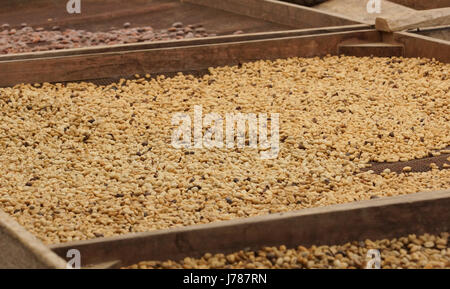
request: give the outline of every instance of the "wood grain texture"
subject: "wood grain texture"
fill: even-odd
[[[422,29],[414,31],[410,31],[410,32],[434,38],[441,39],[446,41],[450,41],[450,26],[440,26],[442,27],[437,27],[425,29]]]
[[[269,0],[189,0],[181,0],[185,2],[196,4],[223,10],[248,16],[266,20],[272,22],[299,28],[318,27],[358,24],[358,22],[348,17],[332,13],[333,12],[324,12],[316,9],[284,2]]]
[[[393,40],[404,45],[405,49],[405,57],[423,57],[431,59],[434,58],[439,61],[446,63],[450,63],[450,41],[443,40],[415,34],[407,32],[396,32],[392,34]]]
[[[68,56],[100,53],[113,52],[119,52],[135,50],[142,50],[160,48],[169,48],[187,46],[199,45],[245,41],[287,37],[310,35],[339,32],[365,30],[369,29],[371,25],[363,24],[357,24],[353,25],[339,26],[317,28],[298,29],[279,31],[250,33],[235,35],[228,35],[204,38],[188,39],[184,39],[176,41],[163,41],[144,43],[121,44],[69,49],[37,52],[14,54],[0,55],[0,61],[33,59],[38,58]]]
[[[414,9],[422,10],[423,9],[431,9],[449,7],[450,5],[450,1],[448,0],[390,0],[388,1],[393,2],[410,7]]]
[[[377,30],[387,32],[402,31],[410,29],[428,27],[450,25],[450,7],[448,8],[444,8],[421,11],[416,11],[404,13],[395,16],[387,17],[380,17],[376,18],[375,25]]]
[[[397,56],[399,57],[404,55],[404,48],[402,45],[398,45],[383,43],[378,43],[351,44],[339,45],[339,54],[342,54],[350,56],[365,57],[369,56],[380,57],[388,57]]]
[[[144,50],[91,54],[76,56],[53,57],[25,60],[0,61],[0,86],[9,86],[21,83],[78,81],[112,77],[130,76],[137,73],[142,74],[149,73],[153,74],[201,70],[214,66],[235,65],[240,63],[265,59],[269,60],[299,56],[304,57],[324,56],[328,54],[337,55],[337,45],[345,40],[358,39],[362,41],[373,42],[380,41],[380,34],[374,30],[361,30],[363,31],[342,32],[292,37],[224,43],[166,48],[159,48]]]
[[[206,253],[229,253],[247,248],[257,249],[263,246],[278,246],[283,244],[289,247],[329,244],[341,244],[351,241],[360,241],[369,238],[373,240],[403,236],[410,234],[438,233],[450,230],[450,191],[420,193],[345,204],[249,218],[151,232],[131,234],[117,237],[89,240],[51,246],[52,251],[63,257],[69,249],[75,248],[81,251],[83,265],[122,261],[116,266],[126,266],[145,260],[179,260],[187,256],[199,257]]]
[[[398,15],[399,13],[410,12],[414,12],[415,10],[386,0],[382,1],[381,9],[381,13],[369,13],[367,10],[367,3],[370,1],[358,0],[329,0],[325,2],[314,7],[314,8],[319,10],[338,14],[339,15],[344,15],[348,18],[354,19],[356,21],[369,24],[374,25],[376,17],[387,17],[387,18]]]

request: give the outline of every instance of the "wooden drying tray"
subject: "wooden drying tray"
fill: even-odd
[[[245,34],[219,36],[203,38],[185,39],[174,41],[160,41],[154,42],[111,45],[95,46],[89,47],[47,51],[0,55],[0,61],[33,59],[38,58],[48,58],[92,54],[118,52],[133,51],[162,48],[171,48],[187,46],[216,44],[219,43],[239,42],[246,41],[288,37],[312,35],[328,33],[351,31],[366,30],[372,27],[366,24],[352,24],[354,25],[326,27],[277,31],[251,33]]]
[[[368,238],[372,240],[404,236],[409,234],[438,233],[448,231],[450,227],[450,190],[412,194],[351,203],[241,219],[142,233],[136,233],[120,236],[59,244],[46,247],[5,214],[0,212],[0,268],[63,268],[68,250],[75,249],[80,250],[82,266],[92,268],[114,268],[131,265],[146,260],[179,260],[185,257],[199,257],[206,253],[228,253],[245,249],[255,250],[264,246],[274,246],[285,245],[289,247],[329,244],[341,244],[351,241],[362,241]]]
[[[10,86],[22,83],[30,83],[80,81],[107,78],[127,77],[137,74],[163,74],[183,72],[201,71],[213,66],[236,65],[240,63],[264,59],[271,60],[280,58],[324,56],[328,54],[337,55],[345,52],[350,55],[361,56],[398,56],[386,54],[386,49],[401,46],[401,56],[434,58],[445,63],[450,63],[450,42],[405,32],[384,33],[358,26],[355,31],[345,31],[349,28],[336,27],[244,35],[223,36],[204,39],[184,40],[173,42],[161,42],[145,44],[123,45],[111,47],[88,48],[63,51],[51,51],[38,54],[8,55],[0,57],[0,87]]]
[[[410,233],[435,233],[448,230],[449,220],[450,191],[422,193],[321,208],[307,209],[301,211],[174,229],[64,244],[47,247],[26,231],[4,213],[0,213],[0,267],[33,268],[64,268],[64,258],[68,248],[76,248],[81,251],[83,264],[104,267],[125,266],[146,259],[177,259],[187,256],[199,256],[206,252],[230,252],[248,247],[255,248],[265,245],[302,245],[339,243],[367,238],[389,238]],[[401,45],[401,56],[435,58],[444,62],[450,62],[450,42],[405,32],[382,33],[363,25],[344,26],[215,37],[211,38],[141,44],[122,45],[4,56],[0,57],[0,86],[10,86],[20,83],[76,81],[125,76],[148,73],[154,74],[204,70],[211,66],[232,65],[249,61],[293,57],[309,57],[340,54],[344,49],[351,55],[362,56],[368,54],[386,53],[386,48],[396,52]],[[235,2],[223,0],[221,5]],[[244,3],[256,3],[249,0]],[[243,238],[235,238],[236,234]]]
[[[10,23],[13,27],[20,28],[22,21],[34,27],[46,27],[51,29],[55,25],[63,29],[67,28],[80,29],[91,31],[108,30],[113,26],[121,28],[124,22],[129,22],[134,26],[151,26],[156,29],[165,29],[169,27],[175,22],[182,22],[186,24],[202,24],[208,32],[220,35],[229,34],[239,30],[249,33],[275,31],[291,29],[301,29],[358,24],[358,22],[336,14],[318,11],[313,9],[278,1],[262,0],[253,0],[221,1],[211,0],[207,1],[185,0],[129,0],[122,4],[117,0],[83,0],[82,14],[67,14],[65,6],[65,2],[57,5],[53,1],[42,0],[38,1],[29,1],[19,6],[12,4],[0,7],[0,16],[3,22]]]

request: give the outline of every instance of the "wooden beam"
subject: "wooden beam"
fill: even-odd
[[[367,56],[383,57],[387,57],[398,56],[399,57],[404,55],[404,49],[403,45],[386,43],[380,42],[375,43],[367,43],[345,44],[339,45],[339,54],[342,54],[352,56],[362,57]]]
[[[449,1],[447,0],[389,0],[390,2],[394,2],[403,5],[419,10],[420,9],[431,9],[448,7],[449,5]]]
[[[199,257],[206,253],[229,253],[247,248],[257,249],[263,246],[278,246],[283,244],[289,247],[329,244],[341,244],[351,241],[361,241],[368,238],[372,240],[404,236],[409,234],[436,233],[444,232],[450,230],[450,190],[437,192],[427,192],[317,208],[305,209],[297,211],[234,220],[144,233],[138,233],[115,237],[74,242],[49,246],[57,254],[64,257],[68,249],[76,249],[81,252],[82,266],[120,260],[123,267],[145,260],[179,260],[187,256]]]
[[[137,73],[142,74],[148,73],[152,74],[202,70],[215,66],[236,65],[240,63],[264,59],[271,60],[280,58],[324,56],[328,54],[337,55],[337,44],[346,40],[357,39],[374,42],[380,41],[380,34],[374,30],[329,33],[314,35],[225,43],[167,48],[161,48],[142,50],[81,55],[5,61],[0,61],[0,86],[9,86],[21,83],[78,81],[105,78],[131,76]]]
[[[90,54],[112,52],[119,52],[137,50],[143,50],[159,48],[170,48],[187,46],[246,41],[299,36],[311,35],[350,31],[367,30],[372,26],[365,24],[355,24],[353,25],[328,27],[318,28],[296,29],[291,30],[267,32],[249,33],[245,34],[217,36],[213,37],[190,39],[185,39],[174,41],[162,41],[143,43],[139,43],[97,46],[80,48],[47,51],[13,54],[0,55],[0,61],[17,60],[58,57]]]
[[[54,253],[40,241],[33,236],[8,215],[0,210],[0,269],[41,269],[45,268],[50,269],[66,268],[66,262]]]
[[[181,1],[223,10],[239,14],[257,18],[280,24],[286,25],[299,28],[307,28],[333,26],[357,24],[360,23],[350,18],[330,12],[325,12],[312,8],[284,2],[271,0],[181,0]]]
[[[421,11],[415,11],[401,14],[396,17],[392,17],[388,18],[384,17],[380,17],[376,18],[375,26],[377,30],[387,32],[402,31],[410,29],[428,27],[450,25],[450,7],[444,8]]]
[[[325,2],[314,7],[316,9],[329,12],[336,13],[339,15],[344,15],[347,17],[359,22],[374,25],[376,17],[387,17],[387,18],[398,15],[402,13],[416,10],[388,1],[381,1],[381,9],[380,13],[369,13],[367,7],[369,0],[329,0]]]
[[[390,35],[394,41],[403,44],[405,48],[405,57],[423,57],[431,59],[434,58],[439,61],[446,63],[450,63],[450,41],[428,37],[428,36],[419,35],[407,32],[396,32]]]
[[[437,27],[427,28],[407,31],[409,32],[434,38],[441,39],[446,41],[450,41],[450,26],[439,26]]]

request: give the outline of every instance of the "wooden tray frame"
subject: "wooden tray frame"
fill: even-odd
[[[80,250],[83,266],[101,268],[125,266],[144,260],[157,259],[178,259],[188,256],[200,256],[207,252],[230,252],[247,248],[284,244],[289,246],[340,243],[368,238],[390,238],[411,233],[437,233],[448,230],[450,225],[450,190],[437,192],[421,193],[298,211],[174,229],[46,246],[29,233],[9,216],[0,211],[0,268],[65,268],[65,255],[70,248]],[[262,59],[272,59],[294,57],[311,57],[340,54],[343,45],[350,46],[354,43],[377,43],[384,47],[402,46],[402,56],[434,58],[445,63],[450,63],[450,42],[407,32],[382,33],[364,24],[337,26],[331,20],[330,27],[215,37],[203,39],[98,47],[0,56],[0,86],[12,86],[20,83],[77,81],[122,77],[147,73],[153,74],[200,71],[212,66],[231,65]],[[269,0],[258,11],[255,0],[220,0],[215,8],[230,10],[244,14],[259,13],[270,21],[276,21],[266,10],[280,4]],[[320,11],[288,4],[277,10],[279,14],[295,18],[299,15],[313,16]],[[351,51],[357,56],[363,56],[368,50],[355,49]],[[206,5],[208,0],[184,0]]]

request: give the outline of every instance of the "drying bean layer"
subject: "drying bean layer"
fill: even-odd
[[[10,28],[8,24],[3,24],[0,28],[0,54],[22,53],[29,52],[53,50],[86,47],[104,45],[110,45],[144,42],[174,40],[215,36],[215,34],[209,33],[201,24],[185,25],[181,22],[177,22],[167,29],[155,30],[151,26],[130,28],[131,24],[127,22],[122,29],[115,28],[108,31],[91,32],[83,30],[68,29],[62,30],[56,25],[52,30],[46,30],[41,27],[35,28],[28,26],[24,23],[21,29]]]
[[[334,57],[319,58],[295,58],[271,61],[258,61],[237,66],[212,68],[203,78],[180,74],[170,78],[162,76],[123,80],[105,87],[87,83],[18,85],[0,90],[0,207],[47,244],[198,224],[404,194],[450,188],[450,170],[440,170],[435,166],[428,172],[410,172],[408,168],[399,173],[386,171],[380,174],[362,170],[370,166],[369,162],[396,162],[425,157],[450,145],[449,99],[450,95],[450,65],[426,59]],[[280,131],[280,151],[276,159],[262,160],[258,148],[227,148],[175,149],[171,143],[172,132],[179,126],[170,124],[175,113],[184,112],[193,118],[194,105],[203,105],[203,115],[213,111],[224,117],[226,113],[279,113]]]
[[[450,268],[450,250],[448,246],[449,233],[442,233],[438,235],[425,234],[420,236],[413,235],[392,239],[386,239],[374,241],[368,240],[361,242],[353,242],[342,245],[326,246],[313,246],[309,248],[302,246],[290,249],[283,245],[279,247],[265,247],[258,251],[244,250],[230,254],[206,254],[201,258],[186,258],[178,262],[170,261],[149,261],[130,266],[128,269],[257,269],[287,269],[306,268],[311,269],[315,268],[328,269],[363,269],[368,267],[376,254],[371,249],[379,250],[380,256],[380,269],[399,269],[403,268],[414,269]]]

